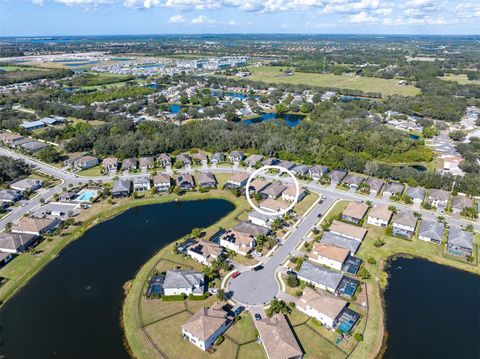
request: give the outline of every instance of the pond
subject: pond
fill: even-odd
[[[286,114],[270,113],[266,113],[257,117],[242,121],[243,123],[250,124],[254,124],[278,119],[283,120],[286,125],[290,127],[294,127],[301,123],[301,121],[307,116],[298,114]]]
[[[410,165],[412,166],[408,166],[420,172],[424,172],[427,171],[427,167],[426,167],[422,165]]]
[[[391,261],[389,271],[390,276],[389,285],[385,293],[386,311],[386,325],[388,333],[386,352],[384,357],[389,359],[406,358],[480,358],[480,352],[479,340],[480,334],[480,276],[420,259],[399,258]]]
[[[133,278],[142,265],[162,247],[189,233],[196,227],[206,227],[213,224],[234,209],[234,205],[228,201],[214,199],[161,204],[134,208],[87,231],[83,237],[73,242],[66,248],[22,289],[0,309],[0,353],[7,358],[67,358],[71,359],[98,358],[129,358],[123,344],[123,332],[119,324],[122,305],[124,283]]]

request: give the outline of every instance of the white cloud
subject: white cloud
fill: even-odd
[[[63,4],[69,6],[76,6],[87,7],[92,8],[101,5],[110,5],[116,2],[116,0],[55,0],[55,2]],[[33,0],[33,1],[37,1],[38,0]],[[44,0],[39,0],[40,1],[44,2],[42,1]]]
[[[380,22],[379,18],[371,15],[367,12],[364,11],[357,14],[351,15],[349,17],[349,21],[354,24],[371,24]]]
[[[32,3],[39,6],[43,6],[44,5],[44,1],[42,0],[32,0]]]
[[[225,21],[221,21],[213,19],[210,18],[204,15],[199,15],[198,17],[194,18],[191,20],[191,24],[196,25],[220,25],[233,26],[240,25],[234,20],[233,19]],[[247,24],[242,24],[245,25]]]
[[[182,24],[186,22],[186,20],[184,16],[180,14],[176,14],[178,15],[171,16],[168,21],[169,23],[174,24]]]

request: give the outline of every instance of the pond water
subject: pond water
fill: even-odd
[[[412,166],[408,166],[420,172],[424,172],[427,171],[427,167],[426,167],[422,165],[410,165]]]
[[[384,358],[392,359],[401,358],[480,358],[480,276],[420,259],[399,258],[391,261],[389,285],[385,293],[386,311],[388,337],[386,350]]]
[[[66,248],[22,289],[0,309],[0,353],[7,358],[67,358],[71,359],[100,358],[129,358],[123,344],[123,332],[119,324],[123,296],[123,284],[133,278],[142,265],[162,247],[191,232],[193,228],[210,226],[235,208],[229,201],[207,200],[153,205],[134,208],[87,231],[83,237],[75,241]]]
[[[409,134],[409,138],[415,140],[419,140],[419,136],[414,134]]]
[[[262,122],[275,120],[279,119],[284,121],[289,127],[294,127],[301,123],[301,121],[307,116],[298,114],[286,114],[268,113],[264,114],[254,118],[242,121],[244,123],[249,124],[253,124]]]

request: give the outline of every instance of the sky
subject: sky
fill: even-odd
[[[143,34],[256,33],[394,34],[480,34],[480,0],[389,0],[385,1],[375,0],[0,0],[0,36],[102,35]]]

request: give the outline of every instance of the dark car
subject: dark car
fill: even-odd
[[[257,313],[254,315],[255,319],[256,320],[261,320],[262,318],[260,314]]]
[[[319,218],[321,218],[323,214],[321,213],[320,213],[316,216]]]
[[[245,307],[243,306],[238,306],[234,311],[235,315],[239,315],[241,313],[245,310]]]
[[[253,268],[254,271],[258,271],[264,268],[264,266],[262,265],[258,265]]]

